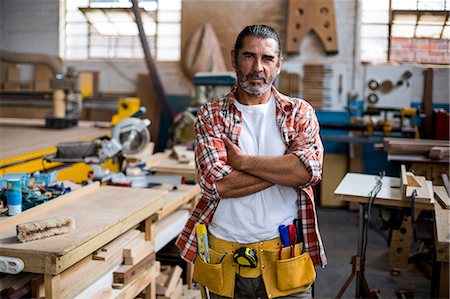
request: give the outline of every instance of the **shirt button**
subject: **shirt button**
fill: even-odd
[[[263,245],[264,243],[265,242],[260,242],[260,245]]]
[[[264,270],[265,266],[263,263],[261,266]]]
[[[260,252],[264,252],[263,248],[262,250],[261,248]]]
[[[268,294],[268,298],[271,298],[272,297],[271,294]]]

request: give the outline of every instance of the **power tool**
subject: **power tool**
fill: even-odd
[[[240,247],[240,248],[236,250],[233,256],[233,259],[235,263],[241,266],[247,267],[256,268],[258,263],[257,257],[257,253],[255,249],[253,249],[246,247]]]

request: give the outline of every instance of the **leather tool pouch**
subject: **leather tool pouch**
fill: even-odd
[[[312,285],[315,280],[316,276],[314,265],[308,253],[303,253],[290,258],[290,247],[286,247],[282,249],[281,255],[281,259],[275,261],[276,275],[276,286],[281,291],[295,290],[295,292],[301,292],[307,290]],[[302,245],[296,244],[296,252],[300,251],[297,247]]]
[[[212,292],[219,295],[232,298],[234,297],[234,292],[235,270],[233,264],[233,260],[232,253],[220,253],[210,248],[209,250],[210,256],[210,263],[204,262],[198,254],[195,260],[194,267],[193,279],[200,284],[208,288]],[[226,254],[224,258],[224,254]]]

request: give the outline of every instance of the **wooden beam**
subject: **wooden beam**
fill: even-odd
[[[44,276],[45,296],[46,299],[57,299],[61,298],[60,287],[60,281],[61,277],[58,273],[58,275],[45,274]]]

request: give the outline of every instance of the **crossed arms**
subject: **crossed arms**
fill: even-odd
[[[224,135],[221,136],[225,144],[227,152],[227,164],[233,167],[233,171],[216,183],[218,193],[223,197],[231,198],[249,195],[257,192],[276,184],[293,187],[297,187],[305,184],[310,181],[311,175],[304,165],[294,154],[287,154],[278,157],[260,156],[252,156],[246,155]]]
[[[224,116],[212,107],[206,105],[200,109],[195,129],[196,137],[196,167],[198,175],[198,180],[204,194],[214,201],[223,198],[230,198],[243,196],[255,193],[276,184],[294,187],[304,186],[317,183],[321,179],[323,148],[319,133],[319,126],[313,110],[307,106],[306,112],[296,117],[295,123],[302,124],[288,130],[293,134],[289,138],[289,147],[283,156],[276,157],[262,156],[250,156],[245,154],[222,133],[225,128]]]

